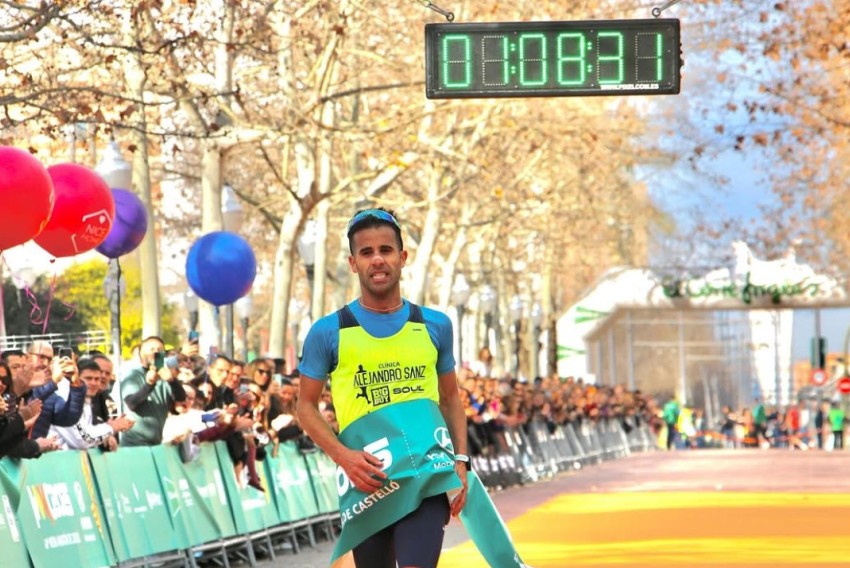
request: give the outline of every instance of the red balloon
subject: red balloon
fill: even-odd
[[[109,234],[115,214],[114,196],[106,183],[94,170],[72,163],[51,166],[46,170],[52,179],[55,193],[55,206],[46,227],[34,240],[43,249],[56,257],[74,256],[97,247]]]
[[[28,152],[14,147],[0,146],[0,251],[25,243],[40,233],[47,223],[54,205],[54,189],[52,180],[41,163]]]

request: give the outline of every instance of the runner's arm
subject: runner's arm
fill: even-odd
[[[467,455],[467,423],[463,403],[459,394],[456,372],[453,369],[445,373],[439,375],[439,385],[440,409],[450,433],[455,454]],[[462,483],[462,490],[451,500],[451,514],[455,517],[459,515],[466,502],[468,463],[455,462],[455,470]]]
[[[439,376],[439,394],[440,400],[439,404],[441,412],[449,429],[455,454],[467,454],[467,423],[462,401],[459,394],[456,372],[452,370]]]
[[[348,448],[341,443],[319,410],[319,403],[325,382],[302,375],[300,381],[300,391],[297,407],[297,417],[302,428],[319,447],[337,464],[341,467],[357,489],[369,493],[381,487],[386,476],[381,469],[381,461],[365,451],[359,451]]]

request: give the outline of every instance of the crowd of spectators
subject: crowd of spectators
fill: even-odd
[[[190,460],[198,455],[199,443],[224,440],[239,483],[264,491],[256,464],[283,442],[294,441],[303,452],[315,449],[300,427],[295,410],[300,379],[297,374],[284,375],[281,360],[258,358],[248,363],[219,355],[210,362],[199,353],[197,341],[189,341],[177,348],[167,349],[160,337],[148,337],[134,349],[130,360],[122,363],[121,380],[113,376],[110,359],[96,350],[81,354],[65,351],[54,357],[52,345],[35,341],[25,352],[5,351],[0,362],[0,457],[38,458],[45,451],[98,448],[111,452],[121,447],[167,444],[178,445],[183,459]],[[620,387],[594,386],[574,378],[540,377],[530,382],[514,378],[489,376],[487,367],[459,371],[459,385],[467,416],[470,454],[477,455],[500,452],[504,447],[504,429],[541,423],[553,431],[558,425],[617,420],[626,428],[656,420],[658,412],[652,399]],[[338,430],[330,392],[326,387],[320,407],[330,426]]]
[[[468,369],[460,369],[459,384],[467,418],[470,455],[485,455],[505,451],[504,432],[506,428],[521,427],[527,432],[533,423],[545,424],[551,433],[559,426],[572,425],[578,429],[583,423],[594,424],[600,421],[615,421],[626,430],[643,425],[650,425],[657,433],[659,426],[660,414],[655,400],[638,391],[628,391],[624,387],[587,384],[581,378],[567,377],[563,380],[556,376],[538,377],[531,381],[509,376],[495,376],[488,350],[483,348],[477,362]]]
[[[148,336],[134,349],[130,360],[122,363],[121,379],[114,377],[111,359],[97,350],[80,354],[64,347],[55,355],[52,344],[35,340],[25,351],[7,350],[0,358],[0,457],[37,458],[47,451],[97,448],[111,452],[123,447],[156,445],[162,443],[179,445],[182,458],[190,460],[197,456],[200,442],[223,440],[234,465],[236,479],[241,483],[265,491],[255,465],[269,452],[276,452],[280,442],[294,441],[305,452],[316,448],[298,425],[295,409],[298,395],[299,376],[282,374],[282,361],[262,357],[247,363],[218,354],[211,362],[199,354],[197,341],[189,341],[176,349],[167,349],[161,338]],[[337,428],[334,409],[327,391],[321,406],[328,423]]]

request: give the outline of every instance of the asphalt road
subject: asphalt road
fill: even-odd
[[[774,450],[713,450],[640,454],[563,474],[551,480],[497,492],[491,495],[512,533],[523,560],[534,568],[611,565],[626,566],[695,566],[706,567],[777,566],[813,567],[850,566],[850,521],[850,453]],[[486,568],[472,547],[461,525],[453,520],[448,529],[440,568]],[[298,554],[280,552],[275,561],[260,560],[259,567],[328,568],[333,543],[322,539],[315,548],[306,547]]]

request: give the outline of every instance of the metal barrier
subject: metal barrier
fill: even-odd
[[[534,421],[518,427],[511,427],[495,433],[495,442],[484,447],[480,454],[471,457],[472,465],[487,488],[500,489],[514,485],[524,485],[553,477],[560,472],[600,463],[604,460],[620,459],[636,452],[645,452],[655,449],[654,437],[647,423],[636,416],[605,418],[592,422],[586,420],[576,424],[555,425],[541,421]]]
[[[15,349],[26,349],[31,342],[38,340],[48,341],[55,349],[59,347],[71,347],[83,352],[95,349],[108,350],[111,341],[107,332],[103,330],[88,331],[73,333],[53,333],[29,335],[0,336],[0,352]]]

